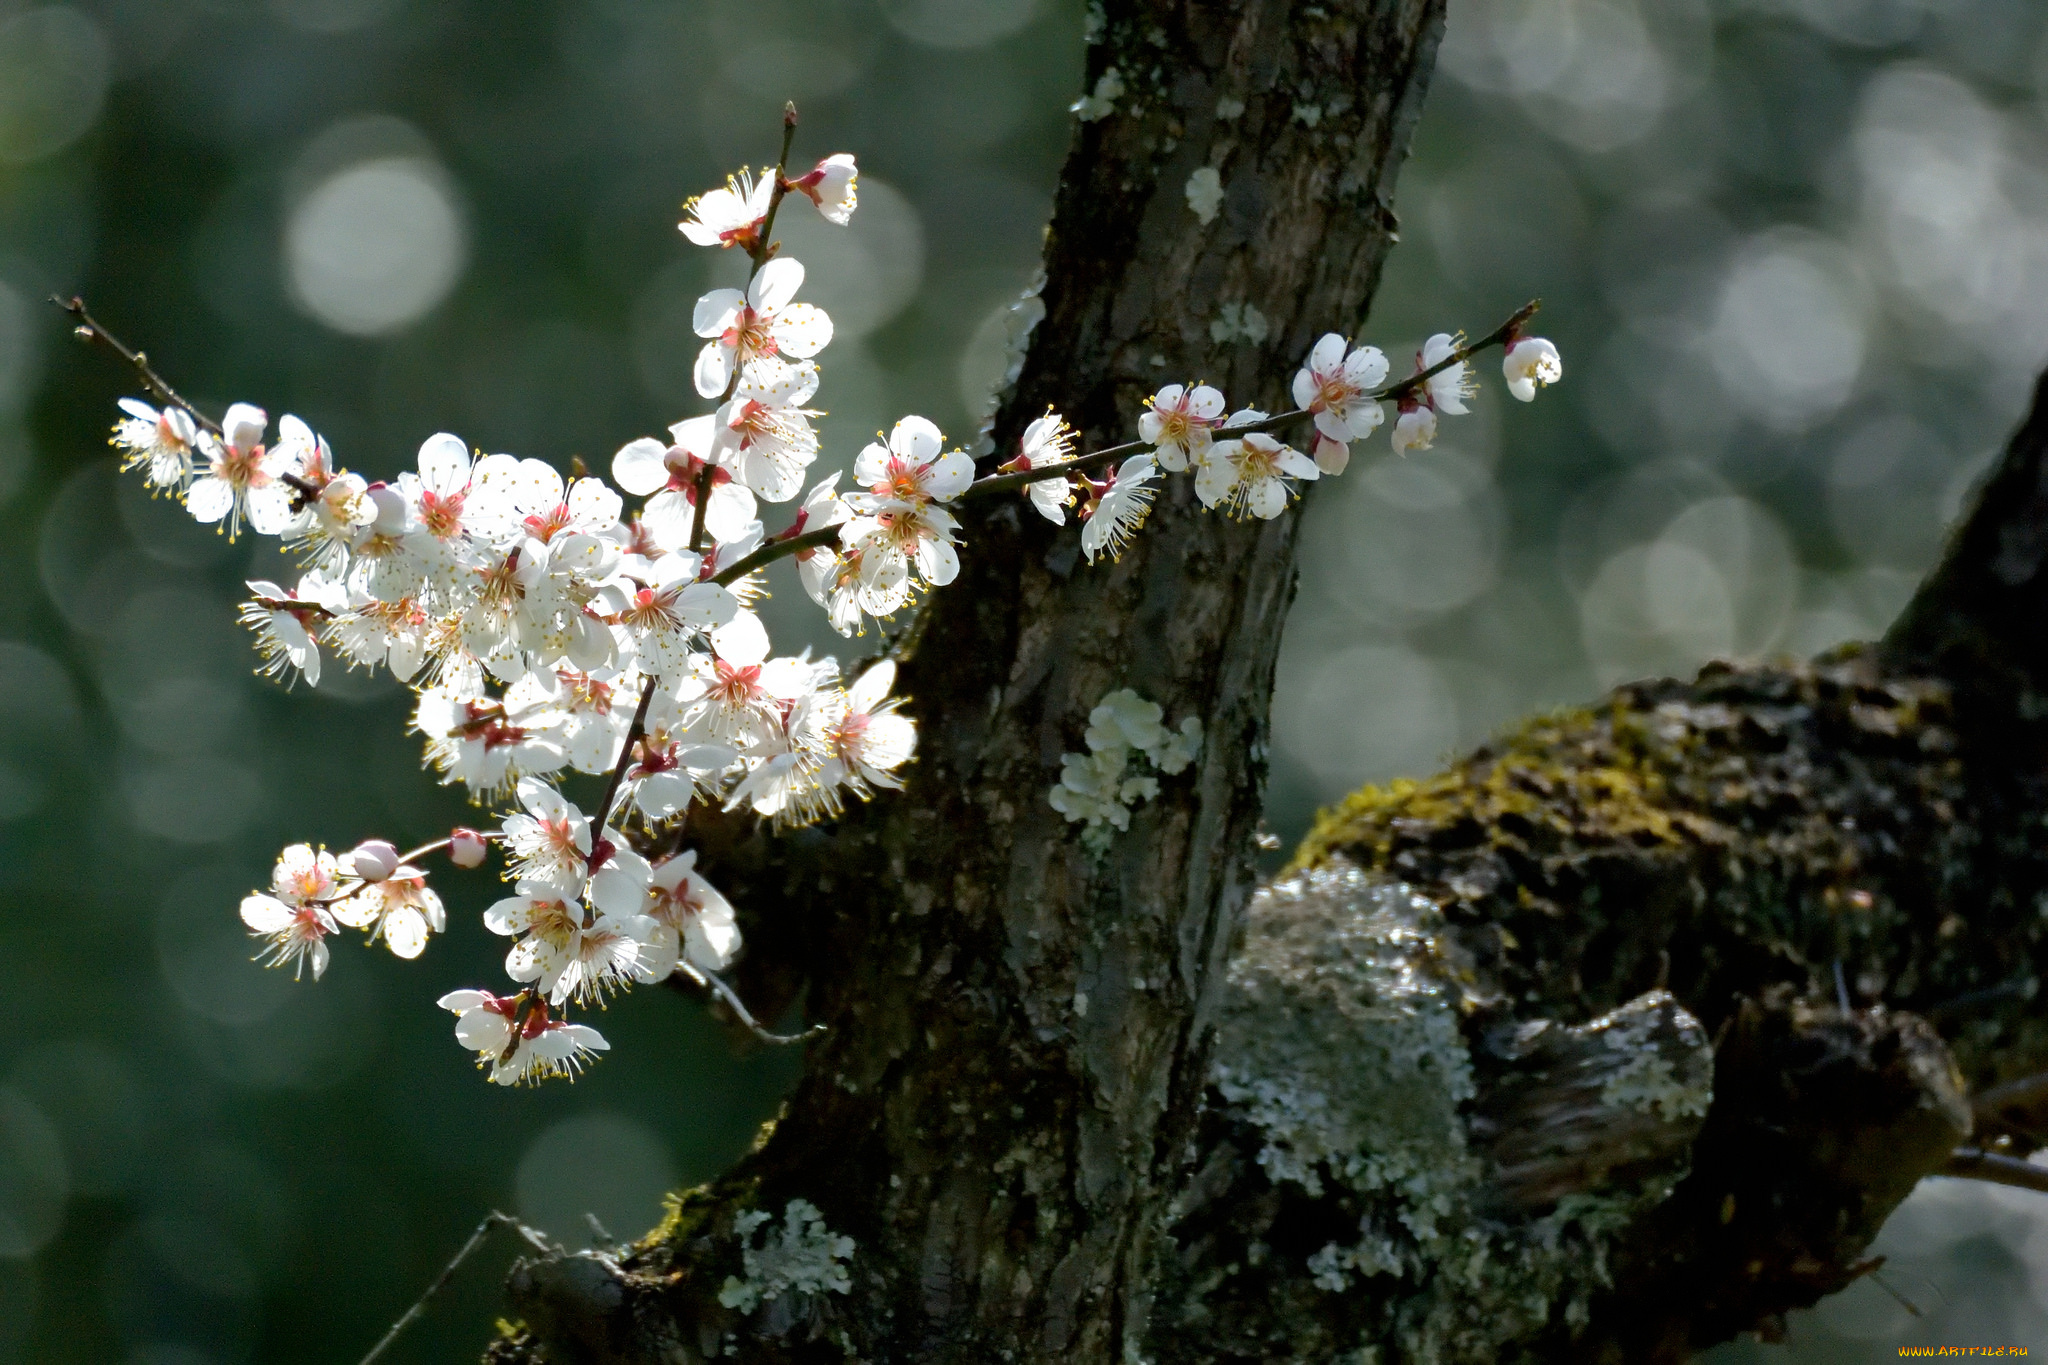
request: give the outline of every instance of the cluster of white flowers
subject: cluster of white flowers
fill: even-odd
[[[1061,780],[1049,792],[1049,803],[1071,822],[1085,822],[1084,839],[1093,848],[1105,848],[1109,829],[1127,830],[1132,807],[1158,795],[1157,776],[1131,770],[1133,754],[1142,755],[1159,774],[1171,776],[1184,771],[1199,753],[1203,727],[1197,717],[1184,718],[1177,730],[1165,726],[1163,708],[1127,688],[1110,692],[1090,711],[1085,740],[1088,753],[1063,753]]]
[[[835,474],[804,487],[820,448],[812,402],[833,323],[821,308],[797,300],[806,272],[771,239],[776,213],[792,192],[841,225],[856,209],[856,163],[842,153],[800,176],[743,171],[686,206],[683,235],[702,247],[741,247],[751,266],[744,287],[712,290],[697,302],[695,390],[715,407],[618,449],[606,480],[433,435],[419,449],[415,468],[378,481],[345,471],[307,423],[237,403],[215,424],[181,401],[131,352],[162,406],[126,398],[111,440],[153,491],[178,498],[198,521],[278,537],[301,563],[295,584],[255,581],[242,612],[269,676],[318,685],[324,652],[409,683],[428,764],[482,805],[518,800],[489,831],[462,829],[405,854],[377,839],[339,856],[296,843],[280,855],[269,891],[246,898],[241,915],[270,963],[322,975],[331,935],[350,927],[412,959],[447,920],[417,861],[442,850],[459,866],[478,866],[497,842],[515,892],[484,913],[490,931],[510,938],[510,995],[461,989],[440,1000],[492,1079],[506,1084],[574,1073],[607,1043],[566,1013],[676,972],[713,984],[740,947],[732,906],[699,874],[681,833],[693,806],[752,811],[781,827],[816,822],[890,787],[917,745],[887,658],[848,678],[835,659],[775,655],[756,611],[770,561],[794,557],[803,586],[845,636],[957,578],[961,499],[1020,490],[1054,524],[1075,510],[1087,559],[1118,556],[1145,523],[1162,473],[1192,471],[1199,502],[1240,516],[1277,517],[1303,481],[1342,471],[1351,445],[1381,425],[1383,401],[1397,401],[1396,449],[1428,445],[1437,412],[1464,412],[1471,349],[1445,334],[1424,345],[1416,378],[1384,390],[1386,358],[1333,334],[1316,343],[1292,388],[1299,412],[1232,414],[1214,387],[1170,385],[1151,397],[1130,445],[1078,456],[1073,428],[1051,411],[1025,429],[1014,457],[986,477],[925,418],[907,415],[855,457],[848,492]],[[1091,713],[1087,755],[1067,754],[1052,804],[1101,839],[1158,791],[1157,777],[1130,773],[1134,752],[1168,775],[1186,768],[1201,742],[1198,720],[1168,732],[1157,706],[1119,690]],[[1487,340],[1506,342],[1509,389],[1524,400],[1562,373],[1555,347],[1508,327]],[[607,779],[593,815],[561,792],[574,773]],[[1272,431],[1312,417],[1313,458],[1286,446]],[[791,524],[769,536],[760,505],[794,502]]]

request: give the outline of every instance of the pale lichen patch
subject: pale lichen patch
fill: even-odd
[[[1234,960],[1211,1071],[1212,1084],[1259,1142],[1254,1158],[1269,1181],[1357,1217],[1355,1238],[1334,1237],[1296,1263],[1295,1274],[1317,1293],[1357,1304],[1359,1294],[1387,1304],[1385,1315],[1344,1310],[1357,1335],[1333,1343],[1364,1358],[1443,1365],[1496,1361],[1539,1333],[1584,1322],[1592,1296],[1609,1282],[1608,1254],[1617,1231],[1667,1194],[1676,1173],[1668,1168],[1526,1211],[1503,1206],[1488,1149],[1474,1136],[1475,1058],[1462,1025],[1481,1000],[1439,907],[1411,886],[1338,857],[1261,890],[1253,901],[1244,947]],[[1698,1074],[1653,1066],[1660,1049],[1619,1011],[1601,1046],[1622,1053],[1611,1102],[1689,1113],[1707,1098]]]
[[[852,1287],[846,1264],[857,1247],[852,1238],[830,1232],[820,1209],[799,1197],[787,1203],[780,1228],[772,1228],[759,1246],[754,1245],[754,1235],[775,1220],[766,1211],[752,1210],[738,1215],[733,1225],[742,1245],[744,1277],[728,1277],[719,1293],[719,1304],[744,1312],[787,1295],[846,1294]]]

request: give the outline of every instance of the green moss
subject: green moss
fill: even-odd
[[[1980,769],[1939,680],[1886,674],[1873,654],[1848,652],[1810,664],[1710,665],[1696,680],[1632,683],[1597,705],[1534,717],[1436,776],[1367,787],[1320,814],[1289,870],[1320,868],[1337,857],[1408,882],[1443,908],[1485,989],[1563,1020],[1593,1018],[1662,981],[1713,1027],[1738,995],[1779,980],[1832,1000],[1837,961],[1852,995],[1904,1009],[1936,1010],[2000,987],[2013,999],[1994,1009],[1971,1005],[1971,1018],[1996,1017],[1982,1043],[1973,1031],[1956,1039],[1966,1064],[2022,1041],[2024,1001],[2048,919],[2032,908],[2048,882],[2048,842],[2039,838],[2048,782],[2012,770],[2010,732],[1988,733]],[[2044,1042],[2011,1065],[2048,1061]]]
[[[1371,870],[1385,870],[1404,832],[1419,827],[1440,831],[1462,830],[1496,845],[1524,844],[1532,831],[1580,840],[1680,847],[1708,833],[1703,821],[1669,801],[1668,772],[1689,747],[1681,734],[1659,743],[1650,718],[1630,708],[1626,694],[1617,694],[1606,708],[1561,710],[1528,719],[1502,739],[1441,774],[1420,781],[1403,779],[1362,789],[1319,815],[1288,871],[1312,868],[1339,851]]]

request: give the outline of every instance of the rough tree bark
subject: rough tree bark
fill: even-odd
[[[1146,533],[1118,565],[1082,566],[1075,541],[1010,505],[967,518],[961,580],[926,603],[903,650],[924,744],[910,788],[813,837],[771,843],[737,824],[705,827],[706,855],[753,915],[746,989],[829,1024],[780,1120],[726,1177],[678,1196],[666,1221],[629,1250],[521,1261],[508,1285],[521,1324],[489,1349],[492,1361],[1343,1361],[1670,1360],[1847,1284],[1884,1215],[1972,1129],[1964,1088],[2036,1069],[2048,1037],[2032,1001],[2047,881],[2037,844],[2044,647],[2028,629],[2048,591],[2048,415],[2037,413],[1949,558],[1885,645],[1806,666],[1711,668],[1695,682],[1632,685],[1592,709],[1539,719],[1431,781],[1363,792],[1325,818],[1284,879],[1252,895],[1273,664],[1292,587],[1296,517],[1242,524],[1199,512],[1185,480],[1170,483]],[[1124,87],[1111,116],[1080,125],[1047,241],[1042,321],[992,428],[999,448],[1051,403],[1097,444],[1117,439],[1158,384],[1199,374],[1269,404],[1317,333],[1357,328],[1393,234],[1392,189],[1442,28],[1442,0],[1118,0],[1091,51],[1089,87],[1114,67]],[[1205,749],[1100,855],[1044,799],[1093,704],[1122,685],[1206,724]],[[1181,193],[1196,167],[1222,171],[1223,210],[1204,224]],[[1256,307],[1265,327],[1226,346],[1209,331],[1224,304]]]

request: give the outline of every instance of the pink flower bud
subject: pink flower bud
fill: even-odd
[[[388,879],[396,870],[399,864],[398,851],[390,842],[382,840],[369,840],[359,845],[349,856],[353,872],[367,882],[377,883]]]
[[[485,860],[488,844],[484,836],[476,830],[465,827],[458,827],[451,833],[447,857],[458,867],[473,868],[481,865]]]

